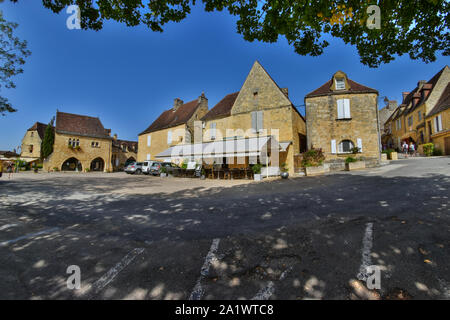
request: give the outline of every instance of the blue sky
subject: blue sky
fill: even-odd
[[[20,0],[17,5],[6,1],[0,5],[6,19],[20,24],[16,34],[22,39],[27,40],[32,53],[24,67],[24,73],[16,78],[17,89],[2,90],[1,94],[7,97],[19,111],[0,118],[0,150],[11,150],[21,143],[25,131],[37,121],[47,123],[57,110],[99,117],[106,128],[111,128],[121,139],[136,140],[137,134],[145,129],[163,111],[171,107],[176,96],[187,101],[195,99],[204,91],[211,108],[227,94],[239,90],[254,61],[258,59],[280,87],[288,87],[290,97],[295,105],[303,105],[304,96],[324,83],[338,70],[344,70],[351,79],[378,90],[381,96],[401,100],[401,92],[412,90],[420,79],[428,80],[444,66],[450,62],[450,58],[440,56],[436,62],[428,64],[410,60],[408,56],[404,56],[389,64],[373,69],[363,66],[360,62],[355,48],[345,45],[342,41],[331,39],[331,45],[321,57],[304,57],[296,54],[283,38],[273,44],[245,42],[236,31],[235,19],[226,12],[206,13],[199,4],[190,16],[180,23],[167,24],[164,33],[155,33],[143,26],[130,28],[115,22],[108,22],[102,31],[67,30],[66,25],[67,13],[57,15],[42,7],[41,1]]]

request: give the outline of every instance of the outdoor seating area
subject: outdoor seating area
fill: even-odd
[[[220,166],[207,166],[202,168],[199,164],[195,169],[189,168],[171,168],[168,174],[174,176],[174,177],[191,178],[201,177],[203,174],[206,179],[223,179],[227,180],[240,179],[253,179],[254,175],[253,171],[251,167],[235,168],[227,168]]]

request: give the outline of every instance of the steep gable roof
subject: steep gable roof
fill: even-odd
[[[210,120],[231,115],[231,110],[234,104],[239,93],[239,90],[238,92],[232,93],[227,95],[220,101],[210,110],[208,112],[201,120],[206,121],[206,120]]]
[[[193,115],[197,109],[200,104],[199,99],[195,99],[178,107],[176,110],[172,109],[167,110],[162,113],[148,128],[138,135],[141,135],[160,130],[176,126],[187,123],[188,121]]]
[[[445,70],[445,69],[449,67],[447,65],[444,67],[427,82],[423,85],[426,85],[431,86],[431,90],[427,97],[423,97],[423,95],[422,94],[419,103],[418,102],[416,106],[411,106],[410,108],[406,109],[404,113],[408,114],[412,112],[417,108],[424,104],[432,94],[435,87],[441,76]],[[419,92],[419,88],[417,85],[416,88],[407,95],[402,103],[408,106],[412,101],[413,98],[415,94]]]
[[[378,94],[378,91],[369,87],[365,86],[347,78],[347,81],[349,86],[349,90],[344,90],[334,91],[331,89],[333,84],[333,79],[331,79],[317,89],[307,94],[304,98],[309,98],[323,96],[341,94],[365,93],[373,93]]]
[[[447,109],[450,108],[450,83],[448,83],[440,98],[434,107],[429,113],[426,117],[430,117]]]
[[[57,133],[61,133],[70,134],[93,137],[102,138],[111,138],[109,135],[111,129],[105,129],[99,119],[100,118],[61,112],[57,111],[56,118],[56,124],[55,128]]]
[[[36,122],[33,126],[28,129],[27,131],[37,131],[40,138],[43,139],[45,134],[45,131],[47,127],[47,124],[39,123],[41,122]]]

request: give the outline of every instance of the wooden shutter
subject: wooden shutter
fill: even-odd
[[[257,114],[257,131],[259,132],[263,130],[263,111],[258,111]]]
[[[150,160],[151,159],[151,155],[149,154],[147,154],[147,160]]]
[[[350,100],[348,99],[344,99],[344,118],[348,118],[347,119],[351,118],[350,107]]]
[[[210,139],[213,140],[216,138],[216,123],[211,123],[210,126]]]
[[[344,101],[343,99],[339,99],[338,101],[337,99],[337,109],[338,119],[343,119],[345,115],[344,112]]]
[[[443,130],[442,123],[442,115],[439,115],[437,118],[438,127],[439,127],[438,131],[442,131]]]
[[[172,131],[168,131],[167,136],[167,144],[171,144],[172,142]]]
[[[251,112],[252,129],[252,133],[256,133],[257,131],[257,112]]]
[[[337,153],[336,148],[336,140],[331,140],[331,152],[332,154],[336,154]]]
[[[149,148],[151,145],[151,135],[148,135],[147,138],[147,144]]]
[[[363,139],[359,138],[357,140],[357,147],[358,147],[360,152],[363,152],[362,140]]]

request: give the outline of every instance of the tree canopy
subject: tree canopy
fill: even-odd
[[[41,146],[41,158],[44,159],[48,157],[53,151],[54,139],[54,122],[55,118],[53,117],[47,126],[45,131],[43,140]]]
[[[16,87],[16,86],[12,79],[16,75],[23,73],[22,65],[26,64],[24,59],[32,53],[27,48],[27,42],[21,40],[16,36],[14,34],[14,30],[18,27],[18,23],[9,22],[4,19],[2,11],[0,9],[0,86],[0,90],[3,88],[11,89]],[[12,105],[7,98],[0,94],[0,114],[4,115],[7,112],[15,112],[16,110]]]
[[[276,42],[280,36],[284,36],[297,54],[316,56],[321,55],[329,44],[325,37],[330,35],[356,47],[362,63],[371,67],[376,67],[383,63],[387,63],[395,59],[396,55],[409,54],[410,58],[429,62],[436,61],[436,54],[449,55],[450,2],[446,0],[304,0],[197,0],[203,3],[207,12],[227,10],[231,15],[237,16],[237,31],[248,41]],[[152,31],[162,32],[164,25],[170,22],[178,22],[186,18],[191,12],[192,7],[196,4],[196,0],[42,0],[44,6],[57,14],[70,5],[78,5],[81,13],[81,28],[86,29],[101,30],[105,20],[115,20],[128,26],[147,25]],[[374,11],[368,7],[378,4],[381,21],[380,28],[368,28],[366,23]],[[24,0],[10,0],[15,2]]]

